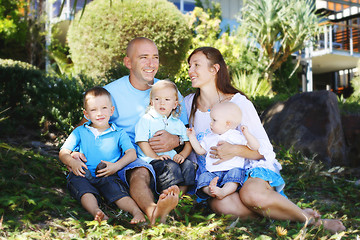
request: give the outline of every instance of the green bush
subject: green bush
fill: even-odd
[[[73,128],[82,118],[82,95],[85,90],[95,85],[94,80],[82,76],[77,78],[59,77],[47,75],[42,71],[26,63],[10,60],[0,60],[0,103],[3,120],[0,123],[0,129],[2,133],[12,133],[17,126],[21,125],[30,128],[39,128],[43,122],[47,125],[54,126],[62,132],[69,133]]]
[[[71,58],[74,63],[75,72],[80,73],[80,72],[93,77],[104,76],[106,72],[121,62],[125,54],[126,47],[128,42],[135,37],[146,37],[152,39],[156,44],[159,50],[161,67],[161,72],[165,72],[165,75],[171,75],[177,72],[183,59],[188,50],[191,38],[191,34],[185,19],[175,5],[165,0],[151,0],[146,1],[134,0],[113,1],[111,7],[108,0],[98,0],[88,4],[82,17],[80,20],[80,13],[77,14],[68,31],[68,43],[70,48]]]
[[[235,73],[234,73],[232,78],[234,86],[238,89],[245,93],[249,98],[254,98],[257,96],[267,96],[271,97],[272,95],[271,85],[269,83],[266,79],[262,78],[260,74],[246,74],[243,72],[237,72]]]
[[[9,118],[5,121],[3,123],[9,122],[14,123],[13,126],[22,121],[24,125],[31,127],[36,126],[36,121],[33,117],[41,115],[44,109],[36,104],[37,100],[35,99],[41,98],[41,94],[37,94],[32,87],[33,83],[38,82],[40,86],[47,83],[44,81],[45,75],[39,69],[29,64],[22,62],[10,60],[0,60],[0,102],[1,110],[8,108],[10,109],[6,113]],[[6,128],[2,128],[2,130],[6,130]]]

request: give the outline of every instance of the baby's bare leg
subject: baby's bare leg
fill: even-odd
[[[214,197],[216,196],[212,194],[210,190],[210,187],[208,186],[204,186],[206,187],[202,187],[201,190],[206,194],[212,197]]]
[[[233,182],[229,182],[225,183],[223,187],[221,187],[221,188],[217,186],[217,182],[219,178],[220,177],[215,177],[210,183],[209,187],[210,193],[218,199],[220,200],[231,194],[235,192],[239,185],[238,183]]]

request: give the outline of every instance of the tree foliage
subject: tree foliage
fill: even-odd
[[[266,69],[265,76],[271,80],[274,72],[294,53],[301,50],[305,47],[306,41],[311,39],[311,36],[317,32],[318,28],[319,19],[314,10],[314,3],[310,0],[247,0],[245,6],[242,10],[241,15],[241,27],[245,29],[252,44],[252,50],[260,52],[259,57],[259,61],[263,60],[266,65]]]
[[[19,8],[24,5],[21,1],[11,0],[0,0],[0,58],[6,58],[10,57],[17,58],[21,58],[21,52],[25,47],[27,27],[26,21],[21,18],[21,14]]]
[[[156,44],[159,50],[160,58],[160,63],[164,67],[160,70],[168,75],[176,73],[180,66],[180,61],[184,58],[189,46],[191,35],[184,17],[175,5],[165,0],[149,0],[145,1],[133,0],[113,1],[111,7],[108,0],[98,0],[88,4],[80,20],[80,13],[78,13],[70,26],[68,34],[68,40],[71,56],[76,72],[80,72],[92,76],[105,76],[107,71],[122,62],[128,42],[135,37],[147,37],[153,40]]]
[[[187,15],[188,24],[193,34],[193,36],[190,48],[186,56],[189,56],[192,51],[199,47],[208,46],[217,48],[222,54],[231,74],[238,72],[246,74],[254,74],[249,78],[254,80],[257,82],[256,76],[261,77],[259,73],[263,71],[265,65],[257,61],[256,56],[257,52],[249,51],[249,42],[245,33],[242,28],[238,28],[237,33],[227,30],[222,32],[220,25],[222,20],[221,15],[221,4],[207,1],[202,2],[198,1],[197,5],[191,13]],[[188,75],[188,65],[186,59],[183,60],[181,69],[175,77],[175,80],[181,92],[185,95],[193,90],[191,87],[191,82]],[[236,76],[233,80],[237,81]]]
[[[7,59],[12,59],[26,62],[39,67],[44,67],[45,41],[45,28],[43,16],[43,10],[42,8],[44,0],[0,0],[0,58]]]

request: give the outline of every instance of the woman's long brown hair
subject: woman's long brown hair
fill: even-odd
[[[190,63],[190,60],[193,55],[199,52],[203,53],[209,61],[209,67],[216,65],[214,64],[219,64],[220,68],[216,76],[216,87],[218,91],[224,94],[234,94],[239,93],[245,96],[245,94],[234,87],[231,82],[229,73],[226,64],[222,55],[218,49],[211,47],[201,47],[196,49],[192,52],[188,58],[188,63]],[[197,101],[198,96],[199,97],[200,93],[200,89],[198,88],[195,93],[191,107],[189,119],[189,123],[193,126],[194,122],[195,113],[198,106]]]

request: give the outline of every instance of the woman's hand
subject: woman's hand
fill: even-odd
[[[177,135],[173,135],[168,132],[165,130],[159,130],[161,131],[157,131],[153,136],[153,137],[148,140],[149,143],[154,152],[166,152],[171,150],[179,146],[179,138]]]
[[[219,141],[217,145],[218,146],[211,147],[210,156],[210,157],[215,159],[219,159],[220,160],[214,163],[215,165],[225,161],[229,160],[234,157],[237,156],[249,159],[256,160],[262,159],[264,156],[262,155],[257,151],[249,149],[247,146],[243,145],[234,145],[224,141]]]
[[[216,147],[215,146],[210,148],[211,149],[210,154],[211,154],[210,157],[215,159],[219,159],[219,161],[215,162],[214,165],[216,165],[231,159],[236,156],[238,156],[237,153],[237,146],[239,145],[234,145],[224,141],[219,141]]]

